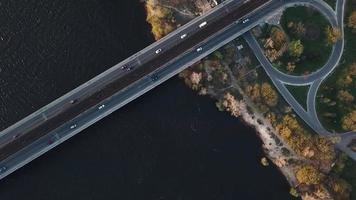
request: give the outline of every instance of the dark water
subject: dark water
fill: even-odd
[[[262,155],[260,142],[252,130],[227,114],[218,112],[210,98],[198,96],[187,88],[178,79],[174,78],[93,126],[0,182],[0,200],[62,200],[140,199],[155,200],[171,199],[184,200],[197,199],[281,200],[291,199],[288,193],[288,185],[281,174],[273,167],[264,168],[258,163]],[[101,1],[89,0],[82,1],[58,0],[47,0],[7,1],[1,0],[0,9],[0,75],[1,97],[0,102],[1,124],[3,128],[16,121],[64,93],[152,42],[142,6],[138,1],[122,0]]]

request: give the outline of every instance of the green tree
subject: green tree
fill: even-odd
[[[299,58],[303,52],[304,50],[304,46],[302,45],[300,40],[295,40],[291,42],[290,41],[289,48],[289,53],[292,57]]]

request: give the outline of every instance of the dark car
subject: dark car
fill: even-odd
[[[53,144],[55,140],[51,138],[51,139],[48,140],[48,145],[49,145]]]
[[[7,168],[8,167],[4,166],[0,168],[0,174],[4,173],[7,169]]]
[[[132,66],[128,67],[127,66],[127,71],[130,71],[135,68]]]
[[[125,65],[124,65],[120,67],[122,68],[120,69],[124,70],[128,67]]]
[[[150,77],[152,81],[157,81],[158,80],[158,76],[157,75],[153,75]]]

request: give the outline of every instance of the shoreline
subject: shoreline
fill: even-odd
[[[303,199],[311,198],[328,200],[333,199],[342,193],[349,193],[350,191],[343,181],[336,177],[331,173],[333,167],[338,159],[333,147],[333,140],[313,135],[307,136],[303,136],[304,132],[309,134],[308,128],[305,128],[300,122],[292,111],[286,112],[283,114],[279,113],[282,117],[282,124],[274,122],[267,116],[265,112],[261,112],[261,106],[248,94],[246,94],[246,83],[241,83],[236,78],[234,73],[226,63],[222,57],[227,56],[223,53],[219,52],[220,56],[214,60],[213,56],[209,56],[199,62],[194,64],[179,74],[179,78],[184,81],[186,85],[200,95],[208,96],[213,100],[217,101],[216,105],[220,111],[227,111],[246,125],[252,127],[262,143],[262,148],[265,155],[279,170],[287,180],[291,187],[290,194],[294,196],[299,196]],[[159,27],[170,22],[172,27],[179,27],[181,24],[174,20],[173,12],[165,10],[170,17],[166,20],[163,15],[153,20],[150,16],[158,9],[167,9],[159,7],[159,0],[147,0],[145,4],[147,15],[146,21],[151,25],[152,29]],[[278,98],[266,103],[270,107],[277,105],[278,99],[282,99],[273,86],[271,87],[267,81],[262,84],[262,88],[267,85],[273,94],[273,91]],[[288,138],[291,133],[296,134],[296,141],[292,138],[287,140],[285,133],[287,128]],[[158,39],[165,35],[158,35],[152,30],[152,34]],[[301,148],[293,143],[298,142],[305,146],[300,149],[295,148]],[[216,78],[216,69],[220,74],[220,79]],[[152,3],[156,6],[147,7],[148,2]],[[290,123],[297,128],[293,128],[288,127]],[[273,108],[270,113],[275,115]],[[341,186],[341,191],[336,188]],[[186,23],[188,21],[183,21],[182,24]],[[253,85],[252,92],[255,90]],[[285,119],[287,124],[284,124]]]

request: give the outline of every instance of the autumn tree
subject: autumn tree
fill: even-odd
[[[241,102],[237,101],[235,97],[229,93],[226,93],[224,96],[223,101],[222,99],[222,104],[226,111],[230,112],[232,116],[239,117],[241,113],[240,112],[240,108],[242,104]]]
[[[302,166],[296,173],[296,177],[299,183],[303,184],[310,185],[314,184],[315,185],[320,183],[321,179],[321,175],[319,171],[312,166],[310,165],[305,165],[307,166]]]
[[[201,72],[197,73],[199,72],[192,72],[190,76],[189,77],[191,88],[194,90],[198,90],[200,86],[200,82],[202,79],[202,74]]]
[[[305,35],[306,31],[306,29],[303,23],[301,22],[297,22],[299,23],[294,24],[292,30],[293,34],[300,38],[301,37]]]
[[[356,76],[356,63],[352,63],[349,68],[348,73],[352,76]]]
[[[346,103],[352,103],[354,99],[353,95],[348,92],[349,91],[344,90],[340,90],[338,93],[338,99],[343,102]]]
[[[327,28],[326,26],[325,33],[326,37],[326,41],[328,45],[331,45],[335,43],[339,40],[340,40],[342,36],[341,31],[340,29],[336,27],[332,27],[328,26]]]
[[[277,28],[273,28],[271,31],[271,38],[274,43],[274,45],[277,51],[278,50],[285,44],[286,41],[286,38],[284,32]]]
[[[247,94],[251,99],[251,100],[255,102],[259,101],[261,96],[260,91],[260,85],[256,83],[257,84],[252,85],[248,85],[246,88],[246,92]]]
[[[353,11],[349,17],[348,19],[348,23],[347,25],[348,27],[353,29],[353,32],[356,31],[356,11]]]
[[[266,104],[271,107],[276,105],[278,101],[278,97],[276,92],[269,83],[263,83],[261,87],[261,95]]]
[[[304,50],[304,46],[302,45],[300,40],[295,40],[291,42],[290,41],[289,48],[289,54],[293,57],[297,58],[300,57]]]
[[[356,131],[356,110],[355,110],[351,112],[342,118],[342,128],[347,131]]]

